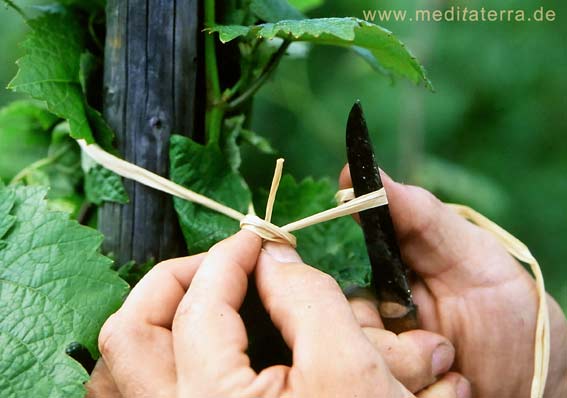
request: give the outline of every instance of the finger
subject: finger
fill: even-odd
[[[462,294],[464,288],[504,282],[525,273],[522,268],[491,235],[467,221],[441,202],[430,193],[422,188],[400,184],[395,182],[382,172],[382,178],[388,197],[391,214],[404,259],[416,271],[429,283],[435,283],[435,293]],[[343,169],[340,178],[340,187],[352,186],[348,166]],[[478,256],[478,250],[489,255]],[[506,263],[514,266],[503,267]]]
[[[196,274],[187,293],[179,305],[173,324],[173,333],[177,371],[180,376],[180,395],[187,396],[223,396],[231,396],[242,389],[242,385],[233,383],[250,383],[255,375],[249,364],[249,359],[245,353],[248,341],[245,328],[238,311],[244,299],[247,290],[248,276],[254,269],[263,241],[256,235],[248,231],[242,231],[212,247]],[[238,378],[228,377],[235,374],[241,374]]]
[[[422,330],[409,331],[398,335],[382,329],[372,328],[363,328],[365,334],[381,354],[394,377],[402,383],[411,392],[419,391],[431,384],[441,375],[447,372],[453,364],[455,354],[455,350],[449,340],[442,336]]]
[[[173,396],[175,389],[176,377],[170,327],[177,307],[185,292],[203,257],[202,255],[187,258],[172,260],[158,264],[136,285],[121,308],[106,321],[99,336],[99,347],[105,362],[116,383],[117,387],[124,397],[152,396],[159,397]]]
[[[85,386],[87,390],[86,398],[122,398],[122,397],[110,372],[103,359],[99,359],[97,362],[89,380]]]
[[[175,396],[176,373],[173,353],[171,332],[164,328],[134,321],[130,318],[123,317],[119,312],[109,318],[104,325],[99,336],[99,348],[118,389],[124,398],[133,398],[142,396],[161,397],[168,397]]]
[[[279,255],[271,252],[268,244],[260,255],[256,271],[256,281],[260,297],[275,326],[281,331],[284,339],[293,352],[293,367],[299,369],[307,383],[316,384],[326,380],[334,380],[338,382],[344,378],[344,368],[356,373],[359,367],[367,365],[371,362],[375,370],[383,370],[385,375],[389,374],[382,360],[362,331],[354,315],[348,302],[334,279],[328,275],[304,264],[278,261]]]
[[[133,289],[128,296],[120,311],[124,316],[134,318],[138,321],[143,321],[151,325],[159,326],[171,329],[171,325],[177,308],[189,286],[193,277],[206,254],[204,253],[198,255],[164,261],[152,268]]]
[[[445,375],[443,378],[417,394],[415,398],[472,398],[472,393],[471,386],[467,379],[457,373],[452,372]]]
[[[351,290],[347,295],[352,310],[358,322],[361,327],[367,327],[383,329],[384,327],[378,309],[378,303],[372,292],[366,288],[358,288],[355,290]]]

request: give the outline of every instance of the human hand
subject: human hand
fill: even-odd
[[[161,263],[148,273],[133,290],[120,310],[106,322],[98,339],[103,359],[88,387],[90,397],[245,397],[389,397],[414,397],[399,381],[405,382],[415,392],[431,384],[437,376],[447,371],[453,361],[453,348],[446,339],[429,332],[417,331],[398,336],[376,328],[380,320],[362,303],[349,304],[336,283],[331,277],[304,264],[292,249],[268,243],[263,251],[261,239],[246,230],[214,246],[207,254]],[[252,370],[246,353],[247,333],[238,312],[247,290],[248,276],[254,271],[259,295],[274,323],[293,352],[293,366],[274,366],[257,373]],[[456,373],[451,373],[416,395],[420,398],[465,398],[469,396],[468,383]],[[435,362],[433,353],[440,347]]]
[[[474,396],[479,398],[510,397],[529,397],[533,367],[534,341],[538,300],[535,282],[525,269],[488,233],[463,219],[425,190],[396,183],[383,173],[382,178],[390,202],[389,206],[404,260],[420,276],[412,287],[415,301],[419,308],[419,317],[423,328],[447,336],[457,349],[455,369],[471,381]],[[545,398],[567,397],[567,323],[560,308],[552,298],[548,297],[551,326],[551,354],[550,369]],[[352,187],[348,165],[340,175],[340,188]]]

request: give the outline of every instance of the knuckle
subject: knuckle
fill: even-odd
[[[208,301],[194,300],[182,300],[177,309],[172,324],[172,332],[175,333],[187,329],[187,325],[199,325],[206,316],[214,311],[214,305]]]
[[[157,263],[159,264],[154,265],[150,272],[154,273],[158,273],[169,272],[168,269],[169,269],[174,265],[179,262],[179,259],[170,259],[172,260],[168,260]]]
[[[327,289],[330,291],[336,292],[340,292],[342,295],[342,291],[337,281],[330,275],[321,271],[316,270],[319,275],[319,278],[318,283],[322,288]]]
[[[110,316],[104,324],[99,334],[98,341],[99,350],[104,357],[114,357],[116,353],[122,350],[136,340],[138,342],[148,338],[148,331],[140,324],[136,318],[131,319],[127,317],[119,311]]]
[[[411,361],[402,361],[394,367],[396,369],[393,373],[395,377],[399,380],[411,391],[417,391],[434,382],[436,377],[431,374],[430,366],[422,362],[418,361],[413,362]]]
[[[101,329],[98,339],[98,344],[99,350],[104,357],[109,356],[114,351],[117,344],[117,341],[120,337],[122,333],[121,320],[117,312],[108,318]]]
[[[375,356],[366,356],[362,358],[358,358],[352,366],[353,369],[356,369],[354,373],[358,375],[365,379],[374,379],[378,375],[383,376],[385,366],[379,359],[379,357]]]
[[[182,300],[179,305],[175,313],[173,323],[173,327],[178,324],[180,320],[188,318],[191,314],[195,313],[195,310],[198,310],[198,306],[194,305],[193,300]]]
[[[427,190],[421,187],[415,186],[408,186],[407,188],[411,193],[414,203],[418,204],[420,214],[414,214],[412,218],[414,220],[410,235],[417,237],[426,236],[435,225],[436,223],[436,214],[442,204],[437,197]]]
[[[293,267],[297,273],[296,277],[299,279],[299,282],[307,283],[317,289],[323,289],[327,291],[338,291],[342,292],[338,283],[331,275],[324,272],[318,269],[313,267],[306,264],[302,264],[299,266],[295,266]]]

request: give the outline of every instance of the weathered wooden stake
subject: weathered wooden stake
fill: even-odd
[[[196,108],[204,99],[199,98],[198,75],[200,71],[198,60],[200,29],[198,0],[107,0],[107,32],[105,48],[104,101],[104,116],[117,135],[117,148],[125,159],[147,169],[167,177],[169,168],[169,141],[171,134],[182,134],[198,139],[197,131],[201,134],[203,112],[197,112]],[[104,251],[114,254],[119,265],[134,259],[139,265],[151,260],[157,261],[182,255],[186,249],[174,212],[172,199],[166,195],[126,180],[125,185],[130,197],[130,203],[126,205],[106,204],[101,210],[99,216],[99,227],[105,236]]]

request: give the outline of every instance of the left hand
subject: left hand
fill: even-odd
[[[397,336],[378,328],[381,320],[361,302],[349,304],[332,278],[302,263],[294,250],[269,244],[267,250],[261,250],[262,242],[256,235],[243,231],[213,247],[208,253],[161,263],[148,273],[132,291],[122,308],[107,321],[101,332],[99,343],[103,358],[98,364],[88,388],[88,397],[119,397],[232,396],[245,397],[306,396],[314,392],[313,380],[323,381],[328,394],[362,391],[361,397],[414,397],[399,381],[422,398],[468,398],[470,393],[468,382],[455,372],[434,381],[451,367],[454,349],[445,338],[429,332],[415,331]],[[251,369],[246,354],[247,334],[237,311],[246,294],[248,277],[255,270],[260,297],[294,353],[293,367],[273,366],[257,374]],[[353,372],[360,375],[349,383],[340,378]],[[321,355],[338,359],[320,361]],[[375,394],[376,385],[380,387],[380,395]],[[373,364],[370,371],[364,366]]]

